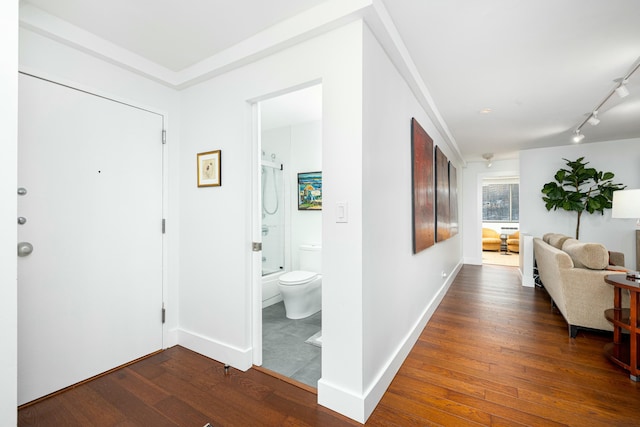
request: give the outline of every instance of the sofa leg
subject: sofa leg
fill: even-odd
[[[571,338],[575,338],[577,334],[578,330],[578,327],[574,325],[569,325],[569,334]]]

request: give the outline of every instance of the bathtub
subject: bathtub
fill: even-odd
[[[279,291],[278,286],[278,279],[280,275],[284,273],[283,271],[277,271],[277,272],[266,275],[262,277],[262,308],[264,308],[279,302],[282,301],[282,297]]]

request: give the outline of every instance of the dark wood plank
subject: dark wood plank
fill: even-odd
[[[612,333],[580,330],[575,339],[568,338],[566,322],[552,306],[544,289],[522,287],[516,268],[496,266],[464,266],[377,407],[366,424],[372,426],[625,426],[636,425],[640,417],[640,385],[629,380],[627,373],[604,357],[603,348],[612,338]],[[184,348],[177,346],[19,410],[19,426],[203,426],[207,423],[217,426],[351,426],[359,424],[317,404],[317,395],[310,390],[257,369],[242,372],[232,369],[226,375],[223,365]]]

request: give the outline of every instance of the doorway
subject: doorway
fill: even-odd
[[[287,272],[299,269],[298,247],[305,244],[321,244],[322,226],[322,212],[318,210],[313,212],[298,210],[298,173],[322,171],[322,84],[314,84],[276,96],[264,99],[257,103],[254,117],[260,123],[257,144],[259,169],[255,218],[259,228],[261,246],[260,259],[254,262],[257,272],[254,278],[254,288],[261,298],[255,300],[254,343],[254,364],[294,380],[315,388],[320,377],[321,340],[312,338],[321,334],[321,311],[305,318],[293,320],[286,317],[286,310],[278,285],[279,277]]]
[[[93,94],[32,76],[21,74],[19,84],[18,212],[20,216],[18,228],[19,241],[28,249],[18,261],[18,403],[23,404],[74,384],[161,349],[163,344],[162,307],[162,284],[163,116]]]
[[[482,264],[489,264],[519,267],[519,176],[493,176],[482,178]]]

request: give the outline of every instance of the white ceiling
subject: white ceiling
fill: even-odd
[[[513,157],[521,149],[570,144],[572,132],[616,85],[615,80],[625,75],[640,58],[640,0],[383,0],[420,74],[465,160],[482,160],[482,153],[495,153],[495,159]],[[110,0],[27,0],[30,4],[172,71],[183,70],[218,53],[279,22],[327,1],[320,0]],[[640,137],[640,70],[630,78],[628,85],[631,95],[623,99],[614,96],[599,110],[599,126],[584,125],[583,132],[586,136],[582,143]],[[490,108],[488,115],[480,112]]]

